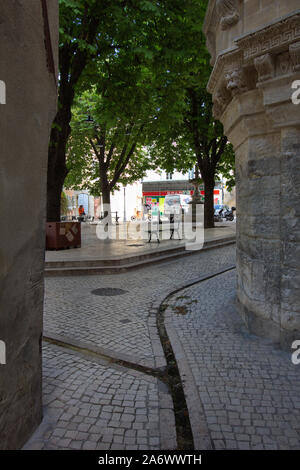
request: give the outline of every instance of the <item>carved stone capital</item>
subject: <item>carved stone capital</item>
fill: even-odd
[[[264,54],[254,59],[254,64],[256,69],[258,73],[258,80],[259,82],[267,80],[273,78],[275,73],[275,69],[273,57],[269,54]]]
[[[289,46],[289,51],[293,66],[294,71],[299,71],[300,69],[300,41],[295,43],[294,43]]]
[[[240,14],[238,8],[237,1],[235,0],[217,0],[216,3],[216,9],[217,13],[220,18],[220,21],[222,29],[225,30],[231,27],[236,24],[239,20],[240,18]]]

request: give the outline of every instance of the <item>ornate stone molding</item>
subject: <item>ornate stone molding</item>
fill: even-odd
[[[294,43],[289,46],[289,51],[293,66],[294,71],[299,71],[300,69],[300,41],[295,43]]]
[[[240,18],[240,14],[238,9],[237,0],[216,0],[216,9],[217,13],[220,18],[220,22],[221,24],[222,30],[226,30],[234,25],[238,22]]]
[[[267,80],[273,78],[275,73],[275,69],[273,57],[269,54],[265,54],[263,55],[258,57],[254,59],[254,64],[256,69],[258,73],[258,80],[259,82]]]
[[[300,40],[300,9],[299,13],[290,15],[283,19],[264,28],[243,36],[235,41],[239,48],[244,51],[244,58],[245,62],[250,61],[257,57],[267,53],[279,51],[286,46],[288,46],[294,42]]]

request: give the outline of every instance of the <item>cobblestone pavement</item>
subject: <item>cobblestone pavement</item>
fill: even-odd
[[[45,300],[44,331],[47,336],[57,336],[83,342],[87,345],[100,347],[109,355],[117,355],[124,359],[147,366],[158,367],[164,365],[163,354],[155,325],[156,318],[149,313],[152,302],[159,298],[162,300],[169,292],[194,279],[211,274],[235,264],[235,245],[210,250],[166,263],[129,272],[110,275],[103,275],[49,278],[45,278]],[[91,294],[92,290],[107,287],[124,289],[127,293],[117,296],[98,296]]]
[[[24,449],[95,449],[99,450],[118,449],[176,449],[176,431],[172,398],[164,384],[156,378],[131,369],[117,366],[101,359],[52,344],[45,343],[43,348],[44,400],[44,420],[27,444]],[[64,339],[89,349],[96,347],[112,356],[137,363],[159,367],[166,365],[156,326],[156,312],[150,309],[154,301],[162,301],[169,292],[190,281],[226,268],[235,262],[235,247],[231,246],[207,251],[182,259],[132,272],[113,275],[52,278],[46,279],[45,292],[45,312],[44,327],[46,336]],[[90,293],[93,289],[107,287],[121,288],[127,291],[124,295],[99,297]]]
[[[292,364],[290,354],[277,350],[267,341],[247,333],[234,307],[235,271],[231,271],[181,291],[168,299],[168,306],[165,312],[166,325],[175,353],[184,351],[184,357],[177,361],[182,378],[187,374],[187,368],[191,371],[194,383],[188,382],[191,388],[195,387],[194,392],[185,390],[191,395],[200,397],[211,441],[215,449],[300,449],[300,367]],[[175,337],[171,331],[175,328]]]
[[[54,345],[46,344],[43,349],[44,365],[43,370],[44,382],[43,387],[44,419],[42,424],[23,448],[36,450],[43,449],[124,450],[159,449],[168,445],[169,440],[174,449],[175,435],[175,425],[171,398],[164,384],[154,378],[116,366],[111,367],[105,362],[89,358]]]

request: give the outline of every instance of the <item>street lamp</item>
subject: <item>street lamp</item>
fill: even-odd
[[[124,219],[124,222],[126,222],[126,188],[125,185],[123,189],[124,195],[124,217],[123,215]]]

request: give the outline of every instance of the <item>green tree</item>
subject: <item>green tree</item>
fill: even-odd
[[[151,62],[154,70],[160,63],[160,55],[167,55],[169,48],[167,43],[164,51],[159,45],[160,36],[167,34],[168,27],[172,27],[174,18],[182,15],[184,10],[181,0],[167,0],[160,2],[153,0],[115,0],[110,2],[102,0],[60,0],[59,80],[58,109],[52,128],[49,148],[47,194],[47,220],[52,221],[59,220],[60,195],[68,170],[66,162],[66,149],[71,130],[70,125],[74,100],[84,89],[88,89],[108,74],[110,65],[116,58],[123,56],[122,64],[125,68],[119,70],[119,75],[124,76],[130,67]]]
[[[75,92],[81,77],[89,62],[93,60],[107,45],[106,41],[101,37],[99,32],[102,24],[102,3],[95,0],[86,1],[80,0],[60,0],[60,29],[59,52],[59,79],[58,102],[58,110],[52,126],[48,156],[47,201],[47,221],[58,221],[60,214],[60,199],[64,181],[67,174],[65,155],[67,142],[70,134],[71,108],[74,100]]]
[[[160,131],[153,135],[153,139],[149,146],[151,155],[156,159],[159,165],[169,171],[176,169],[180,171],[186,171],[194,167],[196,161],[204,184],[205,195],[204,214],[204,223],[206,228],[214,227],[214,204],[213,193],[216,175],[220,172],[229,175],[233,172],[234,157],[233,150],[223,132],[223,125],[213,117],[213,108],[211,96],[206,91],[207,82],[211,72],[210,59],[205,43],[202,26],[207,2],[192,0],[185,4],[186,10],[181,28],[177,30],[177,38],[181,45],[181,51],[174,50],[173,61],[166,62],[165,71],[161,76],[161,83],[165,83],[161,88],[161,107],[158,115],[157,124]],[[174,44],[175,38],[169,37],[169,41]]]
[[[147,71],[142,69],[139,78],[135,75],[135,80],[132,80],[132,72],[126,75],[127,84],[124,88],[123,83],[112,80],[105,86],[105,94],[100,94],[96,89],[84,92],[77,101],[77,105],[73,110],[72,130],[67,153],[67,164],[69,172],[65,182],[65,187],[77,189],[89,189],[93,195],[102,195],[104,205],[110,205],[110,194],[117,189],[119,184],[129,184],[143,177],[148,169],[152,167],[151,162],[143,147],[147,134],[147,130],[151,125],[150,110],[151,96],[147,96],[151,92],[151,88],[147,89]],[[125,107],[122,98],[122,90],[113,90],[120,87],[128,93],[131,88],[135,88],[129,96]],[[110,73],[113,73],[113,64],[110,64]],[[111,99],[115,92],[117,100]],[[141,101],[146,97],[145,102]]]

